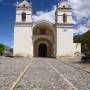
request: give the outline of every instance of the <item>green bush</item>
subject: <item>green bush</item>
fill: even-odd
[[[90,56],[90,51],[86,51],[85,53],[84,51],[85,56]]]
[[[5,47],[3,44],[0,44],[0,55],[1,57],[4,53]]]

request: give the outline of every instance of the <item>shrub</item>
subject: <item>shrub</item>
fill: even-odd
[[[90,51],[83,52],[85,53],[85,56],[90,56]]]
[[[2,44],[0,44],[0,55],[2,56],[4,54],[5,46]]]

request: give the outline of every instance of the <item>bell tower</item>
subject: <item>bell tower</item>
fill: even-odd
[[[33,49],[32,34],[32,7],[31,3],[30,3],[26,0],[25,0],[20,3],[17,2],[16,7],[16,19],[14,27],[14,56],[28,56],[32,57],[33,55]]]
[[[72,55],[73,51],[73,24],[72,13],[72,9],[68,2],[69,1],[62,0],[58,5],[56,12],[56,23],[57,37],[57,51],[56,49],[57,53],[57,57],[60,56],[68,56]]]

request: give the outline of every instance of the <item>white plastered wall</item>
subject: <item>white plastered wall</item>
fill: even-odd
[[[81,43],[74,43],[73,46],[74,48],[73,52],[75,56],[80,56],[81,54]]]
[[[33,55],[33,48],[32,35],[32,28],[30,27],[15,27],[14,30],[14,56],[28,56],[32,57]]]
[[[72,56],[73,54],[73,30],[69,28],[68,30],[67,28],[65,32],[64,29],[65,28],[57,28],[57,57],[60,56]]]

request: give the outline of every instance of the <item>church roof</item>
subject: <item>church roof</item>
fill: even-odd
[[[30,4],[27,0],[23,0],[23,1],[19,3],[17,1],[17,5],[15,6],[20,7],[24,7],[22,6],[26,7],[30,7],[31,6],[31,2]]]

